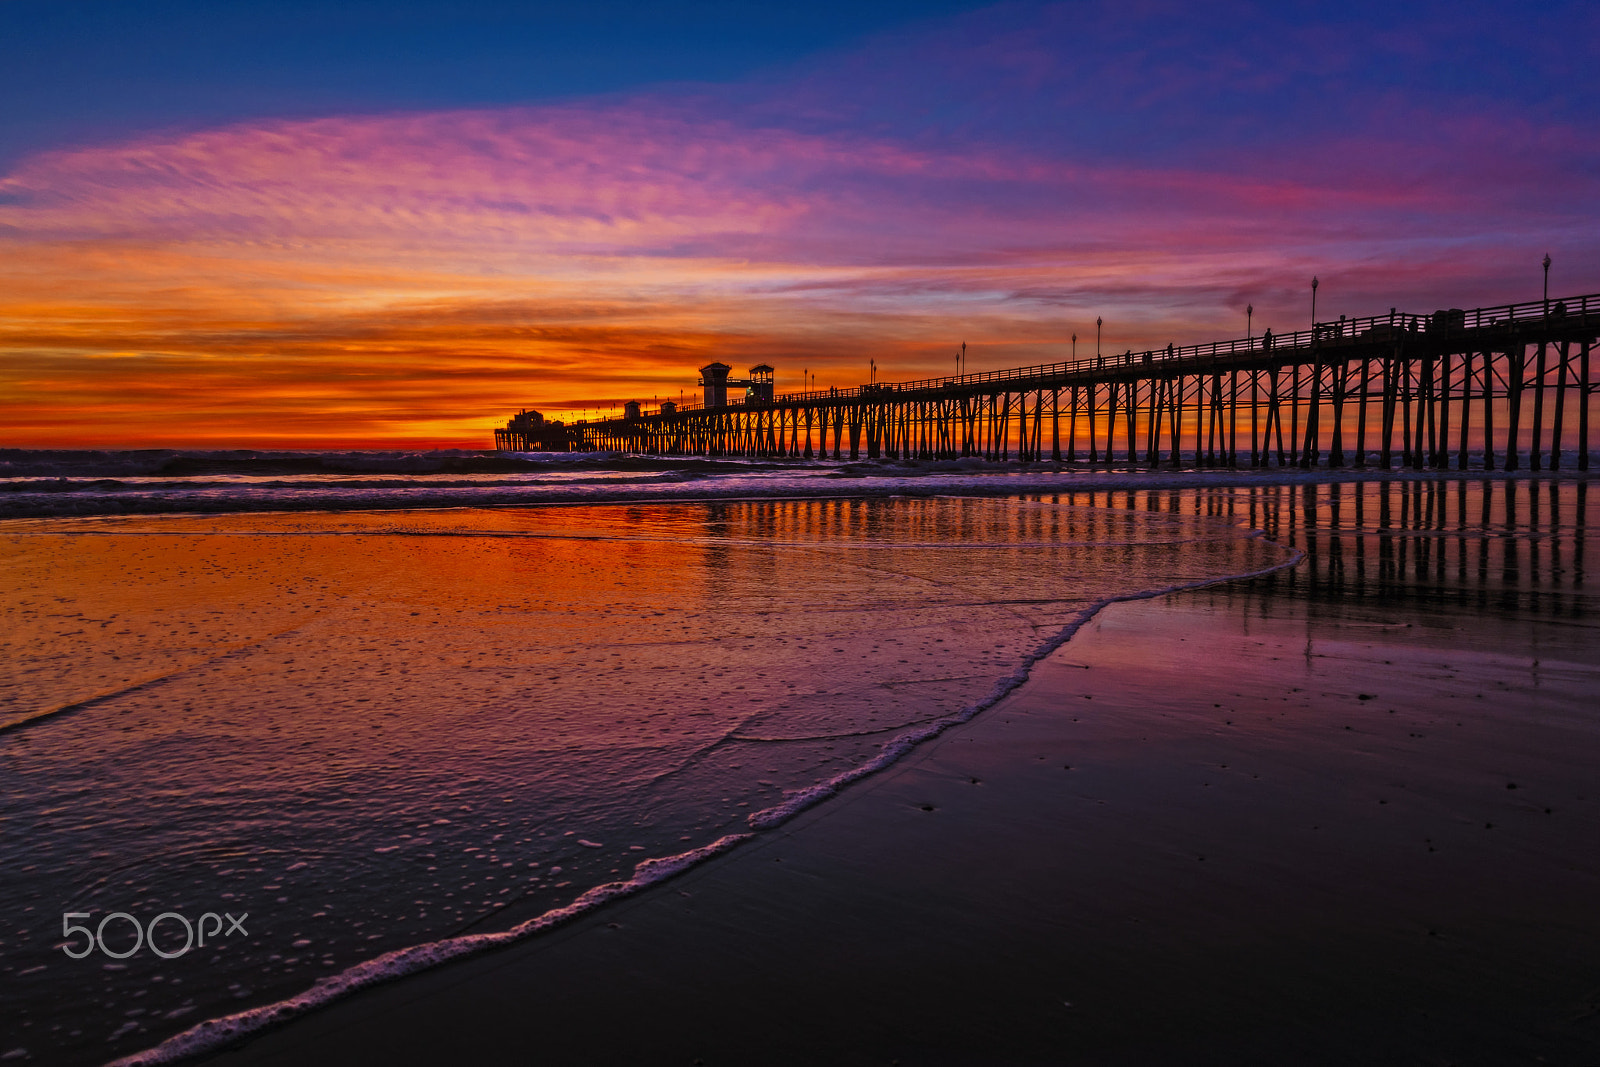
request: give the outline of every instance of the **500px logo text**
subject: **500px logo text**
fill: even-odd
[[[249,913],[235,917],[230,914],[204,913],[196,924],[178,912],[164,912],[154,917],[143,927],[131,913],[113,912],[104,916],[95,928],[76,924],[73,920],[92,918],[92,912],[69,912],[63,914],[63,937],[69,941],[60,947],[72,959],[82,959],[98,948],[105,955],[114,959],[126,959],[147,944],[153,953],[165,959],[176,959],[195,947],[205,947],[207,937],[228,937],[236,933],[248,936],[243,924]],[[122,925],[111,927],[115,934],[131,926],[133,945],[118,950],[106,944],[107,926],[120,919]],[[181,948],[163,947],[156,942],[156,930],[165,923],[168,930],[167,939],[175,938],[177,929],[182,928],[184,939]],[[78,934],[84,935],[84,942],[75,941]],[[118,937],[117,942],[124,942],[126,938]],[[228,925],[224,930],[224,917]]]

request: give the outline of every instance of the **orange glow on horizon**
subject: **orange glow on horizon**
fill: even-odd
[[[1389,213],[1415,212],[1426,197],[1450,205],[1468,194],[1375,187],[1316,188],[1278,178],[1070,165],[999,149],[955,155],[850,137],[752,129],[641,105],[461,112],[238,125],[179,138],[41,154],[0,180],[0,445],[31,447],[491,447],[493,427],[524,406],[563,420],[696,393],[697,368],[710,360],[777,366],[779,391],[801,388],[804,370],[822,387],[858,385],[875,359],[881,381],[950,374],[957,345],[966,340],[971,371],[1048,362],[1092,351],[1094,317],[1106,316],[1106,351],[1242,335],[1244,303],[1255,302],[1255,328],[1301,326],[1303,257],[1281,249],[1316,244],[1326,294],[1393,302],[1397,291],[1482,289],[1485,281],[1448,250],[1375,268],[1367,244]],[[1344,236],[1358,214],[1369,236]]]

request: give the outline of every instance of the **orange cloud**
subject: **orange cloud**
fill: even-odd
[[[531,405],[556,415],[689,392],[704,361],[771,362],[796,387],[803,368],[825,385],[861,381],[869,357],[892,379],[944,373],[959,342],[973,343],[973,368],[1054,360],[1103,313],[1112,348],[1230,332],[1247,299],[1267,326],[1274,306],[1300,316],[1299,276],[1320,263],[1326,292],[1392,290],[1408,269],[1479,284],[1448,245],[1417,248],[1432,223],[1415,224],[1405,268],[1372,271],[1386,219],[1458,210],[1471,195],[1367,184],[1316,186],[1277,175],[1082,165],[997,146],[954,152],[845,135],[756,127],[645,103],[340,118],[236,126],[173,139],[71,150],[34,157],[0,181],[0,416],[8,445],[484,445],[510,410]]]

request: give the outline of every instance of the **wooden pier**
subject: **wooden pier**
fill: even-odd
[[[504,426],[495,430],[496,450],[501,451],[577,451],[592,450],[585,444],[584,435],[560,422],[545,420],[540,412],[524,409],[511,417]]]
[[[567,448],[669,455],[926,460],[980,457],[990,460],[1179,466],[1183,455],[1196,466],[1366,466],[1467,470],[1469,452],[1481,452],[1483,469],[1588,470],[1590,448],[1591,350],[1600,332],[1600,294],[1420,315],[1401,313],[1315,324],[1311,330],[1088,358],[1070,362],[916,381],[744,398],[715,405],[663,405],[663,411],[643,412],[630,402],[626,417],[570,424]],[[523,443],[497,430],[497,448]]]

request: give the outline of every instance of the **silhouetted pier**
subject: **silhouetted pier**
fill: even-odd
[[[1600,294],[1420,315],[1401,313],[1315,324],[1310,330],[1086,358],[1063,363],[921,380],[786,394],[754,389],[742,400],[728,400],[712,383],[729,368],[713,363],[704,381],[711,404],[666,405],[651,413],[630,402],[624,417],[564,426],[566,448],[678,455],[860,459],[983,459],[1178,466],[1184,454],[1198,466],[1363,466],[1467,469],[1469,447],[1482,452],[1484,469],[1561,469],[1567,448],[1576,449],[1576,469],[1588,470],[1592,347],[1600,331]],[[514,434],[496,430],[497,448],[515,447]]]

